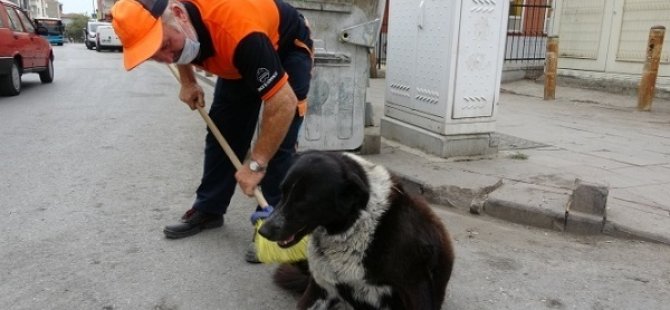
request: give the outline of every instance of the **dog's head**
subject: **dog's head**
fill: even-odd
[[[272,241],[277,241],[280,247],[290,247],[318,227],[322,226],[331,234],[343,232],[354,223],[361,209],[366,207],[369,197],[369,188],[366,175],[362,168],[352,159],[340,153],[332,153],[316,151],[311,151],[297,155],[295,162],[289,170],[281,186],[282,198],[272,214],[266,220],[259,230],[259,234]]]

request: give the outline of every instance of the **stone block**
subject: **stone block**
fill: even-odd
[[[587,235],[596,234],[600,234],[603,230],[605,222],[602,216],[593,215],[584,213],[576,212],[572,212],[568,214],[565,229],[565,231],[571,233]]]
[[[503,185],[499,188],[489,194],[484,206],[484,214],[520,224],[561,231],[564,229],[565,209],[566,204],[569,199],[569,194],[550,191],[544,188],[535,185],[509,182]]]
[[[480,215],[482,212],[485,204],[488,197],[484,195],[483,196],[479,196],[474,198],[471,202],[469,211],[473,214]]]
[[[367,101],[366,100],[365,107],[365,117],[364,126],[367,127],[371,127],[375,126],[374,119],[374,110],[371,102]]]
[[[498,149],[498,139],[491,133],[460,134],[452,135],[441,135],[407,123],[388,117],[383,117],[380,121],[381,134],[384,138],[398,142],[412,148],[415,148],[430,154],[445,158],[464,156],[474,156],[489,155],[497,153]]]
[[[364,129],[364,138],[361,146],[358,152],[361,155],[365,155],[380,154],[381,150],[381,137],[379,131],[379,127],[368,127]]]
[[[576,179],[574,189],[572,194],[569,208],[569,212],[579,212],[592,215],[600,216],[604,219],[606,216],[606,211],[607,197],[610,189],[607,186],[599,184],[586,182],[580,179]]]

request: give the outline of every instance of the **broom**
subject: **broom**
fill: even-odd
[[[263,219],[257,219],[254,224],[254,241],[257,257],[261,263],[289,263],[306,260],[308,238],[304,237],[296,244],[288,248],[280,248],[277,243],[269,240],[260,235],[258,232],[263,223]],[[220,145],[236,169],[239,170],[242,166],[240,161],[223,136],[216,125],[202,107],[198,105],[197,110]],[[254,196],[262,209],[266,209],[270,206],[257,186],[254,190]],[[179,75],[174,66],[169,65],[170,70],[179,82]]]

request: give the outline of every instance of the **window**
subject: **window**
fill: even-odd
[[[515,34],[521,34],[529,36],[542,36],[547,34],[548,26],[551,19],[550,13],[551,11],[553,0],[510,0],[510,9],[508,23],[508,33]]]
[[[555,0],[548,0],[547,6],[548,5],[549,6],[546,10],[544,25],[544,26],[543,30],[544,34],[549,34],[550,30],[553,30],[552,27],[554,11],[555,5]]]
[[[37,26],[41,26],[47,28],[49,34],[54,35],[59,35],[63,33],[64,29],[62,25],[62,21],[61,20],[51,19],[43,19],[37,18],[39,19],[35,19]]]
[[[5,25],[4,21],[1,17],[0,15],[0,28],[7,28],[7,25]],[[0,2],[0,6],[4,6],[1,4]],[[2,10],[1,8],[0,10]]]
[[[11,7],[7,7],[7,11],[9,19],[10,27],[13,31],[20,32],[24,32],[24,30],[21,24],[20,19],[16,11]]]
[[[508,24],[508,32],[517,33],[522,32],[523,26],[523,22],[524,4],[525,0],[510,0],[510,8]]]
[[[35,31],[34,25],[32,23],[30,19],[26,14],[24,11],[17,11],[17,13],[23,24],[25,30],[30,33],[34,33]]]

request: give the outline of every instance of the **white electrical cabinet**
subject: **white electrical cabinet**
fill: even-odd
[[[440,135],[460,135],[489,133],[494,131],[504,52],[509,1],[505,0],[394,0],[390,2],[387,56],[385,117],[413,125]]]

